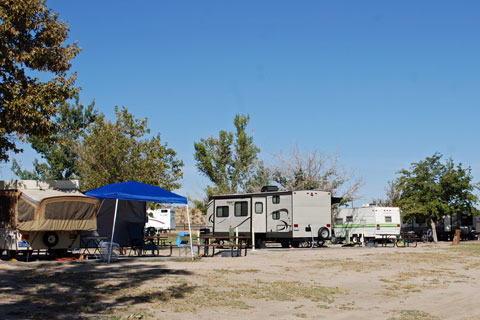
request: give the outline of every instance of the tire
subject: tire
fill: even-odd
[[[43,238],[43,241],[45,245],[49,248],[51,248],[58,244],[59,239],[58,234],[52,231],[48,231],[50,232],[46,232]]]
[[[352,238],[352,242],[353,244],[357,244],[361,241],[360,240],[358,236],[353,236]]]
[[[329,238],[330,234],[329,228],[323,227],[319,229],[318,234],[318,238],[321,240],[327,240]]]
[[[331,243],[334,244],[338,244],[338,239],[334,236],[332,236],[330,240]]]

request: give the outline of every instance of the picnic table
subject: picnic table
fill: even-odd
[[[215,254],[215,249],[230,249],[231,256],[233,257],[235,252],[237,256],[241,256],[242,249],[246,250],[245,251],[244,255],[247,256],[248,241],[252,238],[248,236],[224,236],[206,235],[202,235],[197,238],[197,244],[193,245],[197,247],[199,253],[200,252],[200,248],[204,247],[204,256],[209,256],[209,249],[212,248],[212,258]]]

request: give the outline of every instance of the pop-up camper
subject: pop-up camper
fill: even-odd
[[[6,250],[9,256],[14,256],[18,250],[55,249],[71,249],[80,247],[80,231],[93,231],[97,229],[96,216],[100,200],[83,195],[78,190],[79,185],[77,180],[68,180],[62,181],[58,180],[46,181],[24,180],[14,180],[10,181],[0,181],[0,250]]]
[[[334,237],[331,238],[332,242],[343,241],[348,237],[355,243],[359,242],[363,235],[365,241],[386,238],[396,238],[400,233],[401,226],[400,215],[400,209],[397,207],[380,207],[373,205],[367,205],[360,208],[338,208],[334,217]]]

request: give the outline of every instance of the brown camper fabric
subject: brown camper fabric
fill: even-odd
[[[18,222],[23,222],[30,221],[34,220],[35,207],[25,200],[24,198],[20,197],[17,206],[18,217],[17,218]]]
[[[44,217],[48,220],[89,220],[95,217],[95,205],[91,203],[75,201],[60,201],[46,204],[45,209],[45,213]]]

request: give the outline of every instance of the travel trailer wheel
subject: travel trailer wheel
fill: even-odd
[[[54,232],[50,231],[48,232],[46,232],[43,238],[43,241],[46,246],[50,248],[55,246],[58,243],[59,239],[58,235]]]
[[[334,236],[332,236],[330,240],[332,244],[338,244],[338,239]]]
[[[319,230],[318,235],[321,240],[324,240],[328,239],[328,238],[330,234],[329,230],[325,227],[323,227]]]
[[[354,244],[358,244],[360,241],[359,237],[358,236],[354,236],[352,237],[352,241]]]

